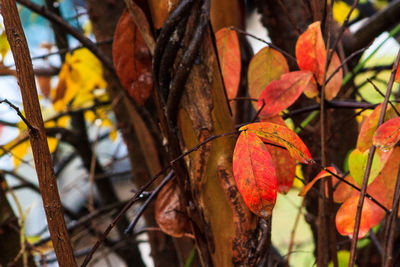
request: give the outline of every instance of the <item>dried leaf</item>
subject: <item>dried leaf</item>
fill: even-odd
[[[153,88],[152,73],[152,59],[149,51],[138,28],[129,12],[125,10],[120,19],[115,30],[112,50],[113,54],[113,60],[117,74],[123,86],[128,92],[131,97],[142,107],[151,94]]]
[[[36,76],[42,94],[47,98],[50,96],[51,86],[51,77],[49,76]]]
[[[266,117],[270,117],[278,114],[285,109],[294,103],[304,90],[305,88],[315,86],[311,81],[313,78],[313,74],[308,71],[297,71],[293,72],[290,72],[282,75],[280,80],[276,80],[271,82],[263,91],[260,96],[258,103],[259,108],[263,107],[263,102],[265,105],[260,114],[261,116]]]
[[[282,74],[289,72],[289,68],[286,60],[284,56],[279,52],[269,47],[265,47],[258,52],[251,60],[249,65],[248,74],[248,88],[250,97],[258,99],[262,91],[274,80],[279,80]],[[255,104],[254,106],[256,109],[257,107]]]
[[[343,72],[341,68],[330,80],[326,85],[325,88],[325,98],[328,100],[332,100],[337,95],[340,90],[342,84],[343,78]],[[328,79],[333,73],[341,64],[340,60],[336,52],[333,55],[327,71],[326,79]]]
[[[241,65],[240,49],[238,37],[236,31],[232,30],[228,28],[222,28],[215,34],[216,38],[216,43],[218,52],[218,56],[221,68],[225,86],[227,93],[228,99],[236,97],[238,91],[240,79]]]
[[[373,137],[373,144],[378,147],[385,151],[391,148],[400,140],[400,118],[398,117],[389,120],[381,125],[376,131]]]
[[[325,46],[320,27],[320,22],[318,21],[309,25],[307,30],[302,34],[299,37],[296,44],[296,56],[299,68],[306,71],[310,71],[316,75],[318,83],[321,85],[323,84],[323,80],[325,68],[326,58],[326,51]]]
[[[265,122],[261,122],[257,123],[254,123],[243,126],[238,130],[242,131],[246,130],[256,134],[267,142],[271,143],[275,145],[282,146],[288,150],[291,156],[302,163],[309,164],[314,162],[307,147],[296,133],[286,127],[277,124]]]
[[[342,235],[348,236],[352,238],[354,228],[356,211],[359,198],[359,191],[353,191],[353,193],[342,205],[339,209],[336,215],[336,225],[338,232]],[[364,204],[362,210],[360,226],[359,231],[358,238],[361,238],[366,235],[371,228],[376,225],[382,220],[385,215],[384,210],[367,198],[364,198]]]
[[[155,47],[155,41],[153,36],[152,29],[146,16],[146,15],[142,9],[136,2],[136,0],[126,0],[125,3],[135,22],[144,40],[144,41],[149,49],[151,54],[153,55]]]
[[[184,197],[181,191],[176,182],[177,181],[172,180],[166,184],[157,197],[155,205],[155,217],[156,221],[160,228],[163,232],[174,237],[182,237],[187,231],[189,222],[186,213],[185,206]]]
[[[272,145],[266,144],[267,149],[271,155],[274,164],[277,177],[278,189],[279,193],[285,194],[289,191],[293,184],[296,173],[296,160],[290,156],[289,152],[285,149]],[[280,125],[284,127],[287,127],[283,119],[279,116],[276,116],[261,120],[265,122],[275,123]]]
[[[348,161],[350,173],[356,182],[360,185],[362,184],[363,178],[365,171],[367,163],[368,158],[369,150],[362,152],[360,150],[356,149],[351,152],[351,153]],[[369,177],[368,184],[372,183],[375,178],[376,178],[380,171],[382,166],[381,161],[378,154],[376,153],[375,152],[373,159]]]
[[[317,181],[323,178],[330,176],[332,176],[330,173],[325,170],[322,170],[314,179],[305,186],[302,189],[299,193],[298,195],[301,196],[305,196],[307,193]],[[335,174],[337,174],[337,172],[335,168],[333,167],[327,167],[327,169],[331,172]]]
[[[271,215],[277,196],[277,180],[275,170],[271,156],[263,142],[253,133],[249,131],[245,131],[240,134],[236,144],[233,156],[233,172],[238,189],[242,196],[246,204],[252,212],[261,217],[267,218]]]

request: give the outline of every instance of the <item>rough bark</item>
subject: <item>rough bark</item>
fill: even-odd
[[[7,0],[1,1],[1,11],[4,21],[7,36],[13,55],[22,96],[23,104],[28,124],[30,141],[40,188],[49,229],[56,255],[60,266],[76,266],[76,264],[65,222],[53,167],[52,159],[48,147],[43,120],[41,113],[33,71],[32,63],[24,33],[20,21],[18,12],[15,1]]]

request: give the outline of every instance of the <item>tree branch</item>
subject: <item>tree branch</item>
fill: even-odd
[[[115,72],[114,68],[113,63],[110,58],[109,58],[103,53],[98,48],[94,42],[93,42],[76,29],[70,25],[64,20],[60,17],[53,13],[43,6],[38,5],[28,0],[17,0],[15,1],[36,13],[44,17],[54,24],[58,25],[66,32],[71,35],[79,41],[97,57],[102,62],[104,66],[112,72]]]
[[[30,125],[36,130],[29,130],[30,139],[41,193],[50,233],[59,265],[63,267],[70,267],[77,266],[75,260],[65,222],[53,167],[53,163],[48,146],[36,88],[32,64],[26,39],[23,31],[15,1],[11,0],[1,0],[1,11],[4,21],[6,34],[11,48],[15,63],[25,112]]]
[[[344,48],[347,53],[351,53],[361,48],[367,46],[371,42],[379,35],[383,32],[388,30],[395,26],[400,22],[400,0],[395,0],[388,4],[386,8],[378,12],[374,15],[365,23],[351,36],[347,36],[344,39]]]

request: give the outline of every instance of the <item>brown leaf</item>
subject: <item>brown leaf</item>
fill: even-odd
[[[188,231],[189,227],[189,223],[188,218],[186,214],[184,198],[183,194],[177,184],[175,180],[172,180],[162,189],[157,197],[155,205],[155,217],[156,221],[160,228],[163,232],[174,237],[181,237]]]
[[[38,76],[36,77],[42,94],[47,98],[50,96],[51,84],[51,77],[49,76]]]
[[[123,87],[127,90],[129,94],[139,105],[143,106],[146,101],[151,94],[153,88],[152,75],[152,58],[139,30],[134,22],[130,13],[126,9],[119,20],[115,33],[112,50],[113,52],[113,59],[116,71]]]

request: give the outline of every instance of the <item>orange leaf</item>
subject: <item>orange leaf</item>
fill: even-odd
[[[260,114],[261,116],[266,117],[270,117],[276,115],[280,112],[288,107],[294,103],[304,90],[305,88],[316,85],[311,82],[313,78],[313,73],[306,71],[296,71],[294,72],[290,72],[282,75],[280,80],[276,80],[271,82],[264,90],[261,94],[258,103],[260,109],[265,102],[265,105]]]
[[[338,232],[342,235],[346,235],[352,238],[354,227],[355,222],[355,218],[359,197],[359,192],[353,190],[353,193],[342,205],[339,209],[336,215],[336,225]],[[362,210],[360,226],[359,231],[358,238],[361,238],[366,235],[371,228],[376,225],[382,220],[385,215],[385,211],[377,205],[367,198],[364,198],[364,204]]]
[[[218,56],[223,76],[225,86],[227,93],[228,99],[236,97],[238,91],[240,79],[241,65],[240,49],[238,37],[236,31],[232,30],[228,28],[221,28],[216,34],[216,43],[218,52]]]
[[[258,99],[261,93],[268,85],[268,84],[274,80],[279,80],[282,74],[289,72],[289,68],[286,60],[284,56],[279,52],[269,47],[265,47],[258,52],[251,60],[249,65],[248,74],[248,88],[250,97]],[[253,106],[256,108],[256,105]]]
[[[242,196],[246,204],[252,212],[261,217],[266,218],[270,216],[276,200],[277,194],[277,180],[275,170],[271,156],[263,142],[253,133],[249,131],[245,131],[240,134],[236,144],[233,156],[233,172],[238,189]]]
[[[330,80],[326,85],[325,88],[325,97],[327,100],[331,100],[337,95],[340,90],[342,84],[343,76],[343,72],[341,68]],[[341,64],[340,60],[336,52],[333,55],[327,71],[326,79],[328,79],[333,73]]]
[[[285,149],[272,145],[266,144],[267,149],[270,153],[275,167],[277,177],[278,189],[279,193],[285,194],[289,191],[293,184],[295,176],[296,170],[296,160],[290,156],[289,152]],[[287,127],[283,119],[279,116],[275,116],[266,119],[262,119],[262,121],[267,122],[275,123],[285,127]]]
[[[367,117],[363,123],[362,123],[356,146],[359,150],[363,152],[368,149],[369,149],[372,144],[373,138],[374,135],[377,128],[379,118],[381,110],[382,105],[380,103],[374,110],[369,117]],[[385,116],[385,120],[387,120],[396,117],[396,114],[393,109],[389,106],[388,107]]]
[[[391,148],[400,140],[400,117],[398,117],[389,120],[381,125],[376,131],[373,137],[373,144],[385,150]]]
[[[354,189],[349,185],[344,182],[333,176],[332,177],[332,185],[334,190],[333,193],[333,198],[334,202],[339,203],[341,203],[348,199],[351,195]],[[347,176],[343,178],[348,182],[354,185],[356,185],[356,183],[352,177],[351,176]],[[328,191],[327,186],[326,184],[326,188],[325,192],[328,197]]]
[[[322,170],[314,179],[305,186],[302,189],[299,193],[298,195],[301,196],[305,196],[307,193],[316,182],[321,179],[325,177],[331,176],[331,174],[325,170]],[[335,174],[337,174],[337,172],[335,168],[333,167],[327,167],[327,169],[331,172]]]
[[[372,183],[367,187],[367,192],[387,208],[390,209],[392,208],[392,203],[397,174],[399,169],[400,163],[400,147],[395,147],[391,152],[389,157],[386,162],[382,170]]]
[[[299,37],[296,44],[296,56],[299,68],[302,70],[307,70],[313,72],[317,78],[318,84],[322,85],[324,76],[326,57],[326,51],[325,46],[320,27],[320,22],[318,21],[309,25],[308,29],[302,34]]]
[[[143,39],[141,34],[129,12],[125,10],[118,23],[115,31],[113,45],[112,49],[115,68],[122,85],[128,92],[131,97],[141,106],[146,102],[151,93],[153,88],[151,70],[152,72],[152,59],[149,51]]]
[[[309,164],[314,162],[307,147],[296,133],[286,127],[277,124],[265,122],[261,122],[257,123],[254,123],[243,126],[238,130],[243,131],[247,130],[254,133],[260,137],[271,143],[276,145],[285,147],[289,152],[291,156],[302,163]]]

